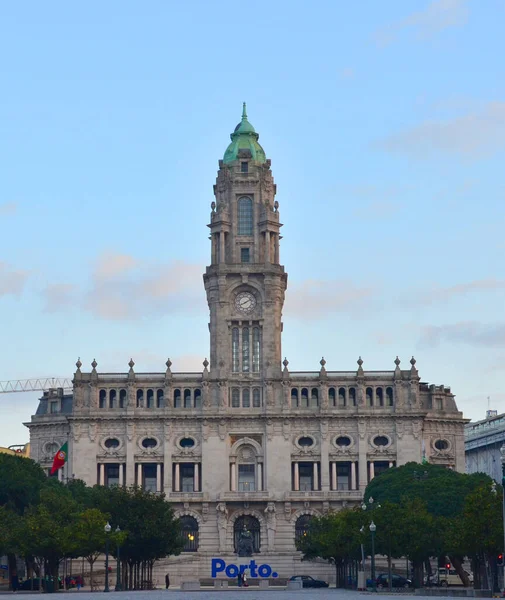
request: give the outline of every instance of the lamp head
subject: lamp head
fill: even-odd
[[[116,528],[115,532],[118,533],[121,531],[119,526],[119,524]]]
[[[104,530],[106,534],[110,533],[111,529],[111,526],[109,522],[108,521],[104,527]]]
[[[376,526],[374,522],[372,521],[369,527],[370,530],[373,534],[376,530]]]

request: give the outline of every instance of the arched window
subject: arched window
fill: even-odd
[[[319,400],[318,389],[316,388],[312,388],[311,393],[311,400],[310,405],[311,407],[315,407],[319,406]]]
[[[116,401],[117,395],[117,393],[115,389],[109,391],[109,408],[111,408],[112,409],[117,407]]]
[[[386,405],[390,407],[394,406],[393,405],[393,390],[391,387],[387,387],[386,390]]]
[[[376,405],[383,408],[384,404],[383,390],[381,387],[377,387],[379,388],[376,388]]]
[[[371,387],[367,387],[369,388],[366,388],[366,403],[368,407],[373,407],[373,391]]]
[[[299,402],[298,389],[296,388],[292,388],[291,393],[291,402],[292,408],[298,408],[299,406]]]
[[[350,405],[354,406],[355,408],[356,404],[356,390],[354,387],[350,387],[352,388],[349,388],[349,397]]]
[[[101,389],[99,393],[99,408],[106,408],[106,390]]]
[[[163,389],[158,389],[157,392],[157,397],[156,404],[157,408],[163,408],[164,406],[164,393]]]
[[[181,527],[181,532],[183,540],[184,545],[183,550],[185,552],[195,552],[198,550],[199,540],[199,529],[197,520],[191,516],[183,516],[179,519]]]
[[[344,407],[346,406],[346,389],[342,387],[340,388],[339,389],[339,406]]]
[[[174,408],[180,408],[182,407],[181,396],[181,390],[179,389],[175,389],[173,394],[174,400]]]
[[[148,389],[146,395],[146,407],[149,409],[154,408],[154,392],[152,389]]]
[[[137,408],[143,407],[144,405],[144,394],[143,390],[139,390],[141,389],[137,390],[136,399],[136,404]]]
[[[328,394],[329,404],[330,406],[335,407],[336,405],[336,401],[335,388],[331,387],[328,390]]]
[[[245,326],[242,330],[242,372],[249,372],[250,368],[249,341],[249,328]]]
[[[234,547],[235,553],[238,553],[238,544],[241,532],[245,530],[250,532],[252,534],[253,544],[253,553],[260,553],[260,524],[257,518],[249,515],[245,515],[237,518],[234,524]]]
[[[303,538],[307,536],[309,530],[311,515],[301,515],[297,520],[295,526],[295,545],[297,549],[298,549]]]
[[[202,403],[201,394],[201,390],[199,389],[195,389],[194,392],[194,407],[197,408],[201,408]]]
[[[238,235],[253,235],[253,205],[251,197],[241,197],[238,201]]]
[[[240,406],[240,390],[237,388],[233,388],[232,390],[231,405],[234,408],[239,408]]]
[[[253,359],[252,368],[253,372],[259,372],[260,358],[260,331],[259,327],[253,327]]]
[[[119,400],[119,407],[124,409],[126,402],[127,393],[125,389],[121,389],[120,391]]]
[[[236,326],[232,330],[232,372],[239,372],[239,330]]]
[[[308,407],[309,398],[308,396],[308,392],[307,388],[302,388],[301,393],[301,407]]]
[[[242,407],[245,408],[250,408],[250,392],[249,388],[244,388],[242,391]]]
[[[256,408],[260,408],[261,406],[261,390],[258,388],[254,388],[253,391],[253,407]]]
[[[189,389],[185,389],[184,392],[184,408],[192,408],[192,397],[191,390]]]

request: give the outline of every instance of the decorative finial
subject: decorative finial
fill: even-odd
[[[357,363],[360,369],[362,367],[363,361],[360,355],[359,358],[357,362]]]
[[[398,356],[396,356],[396,358],[394,362],[397,368],[399,368],[399,366],[401,362]]]
[[[212,201],[211,206],[212,213],[213,212],[215,212],[216,206],[216,205],[215,201]]]
[[[285,369],[287,369],[289,362],[287,359],[288,358],[285,358],[282,363]]]
[[[208,370],[209,362],[206,357],[203,362],[204,370],[206,371]]]
[[[98,363],[97,363],[96,359],[93,359],[93,360],[91,364],[93,371],[94,372],[96,372],[96,368]]]
[[[133,368],[135,364],[132,358],[131,358],[128,364],[128,367],[129,365],[131,371],[133,371]]]
[[[247,119],[246,106],[246,102],[243,102],[242,121]]]
[[[167,368],[166,373],[169,374],[171,373],[170,367],[172,366],[172,362],[169,357],[165,363]]]
[[[412,364],[412,368],[415,368],[416,361],[413,355],[410,361],[411,366]]]
[[[82,367],[82,362],[80,361],[80,357],[79,357],[76,363],[75,362],[78,371],[80,371],[81,365]]]
[[[275,212],[277,212],[279,207],[279,203],[276,199],[274,203],[274,208]]]
[[[326,363],[326,362],[324,358],[323,356],[320,362],[321,367],[324,368]]]

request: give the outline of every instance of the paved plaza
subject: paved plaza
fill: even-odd
[[[145,592],[110,592],[116,600],[164,600],[202,600],[206,598],[233,600],[280,600],[293,597],[309,600],[356,600],[372,594],[332,588],[324,589],[308,589],[293,591],[288,591],[283,588],[268,590],[260,590],[256,588],[221,590],[215,590],[210,588],[197,591],[183,591],[176,589],[166,591],[160,590]],[[71,591],[73,592],[61,592],[56,596],[60,600],[76,600],[77,594],[81,600],[89,600],[98,596],[101,592],[92,593]],[[380,598],[386,600],[406,596],[414,598],[412,594],[392,594],[380,593]],[[16,599],[34,600],[33,596],[38,593],[34,592],[29,594],[17,593]]]

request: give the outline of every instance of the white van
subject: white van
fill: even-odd
[[[435,585],[439,585],[444,587],[448,586],[459,585],[463,585],[460,577],[455,569],[451,566],[450,570],[443,567],[438,568],[438,579],[433,582]],[[465,571],[468,576],[470,584],[473,584],[473,575],[470,571]]]

